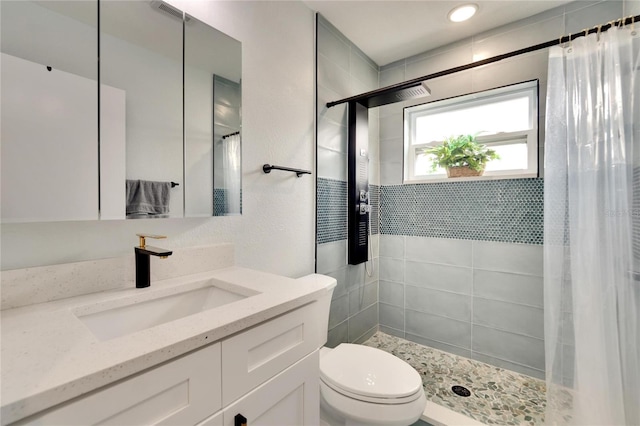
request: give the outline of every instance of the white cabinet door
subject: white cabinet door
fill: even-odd
[[[199,423],[195,426],[223,426],[223,413],[222,411],[206,419],[200,423]]]
[[[324,338],[321,334],[320,319],[321,303],[314,302],[257,326],[223,341],[222,345],[223,387],[223,406],[231,404],[240,397],[293,364],[321,346]]]
[[[234,426],[235,416],[239,414],[247,418],[247,426],[294,426],[319,425],[319,380],[318,376],[319,360],[319,350],[312,353],[251,392],[224,410],[224,426]]]
[[[39,425],[157,425],[194,425],[221,409],[221,377],[220,344],[216,343],[199,350],[100,390],[20,423]]]

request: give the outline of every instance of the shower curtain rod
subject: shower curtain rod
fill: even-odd
[[[238,131],[236,132],[235,132],[222,136],[222,139],[224,139],[228,138],[232,136],[238,135],[241,133]]]
[[[503,60],[509,58],[562,44],[586,35],[599,32],[604,32],[614,26],[622,26],[631,24],[640,21],[640,15],[636,15],[611,21],[606,24],[595,26],[588,30],[585,29],[575,34],[571,34],[546,42],[489,58],[473,62],[465,65],[459,66],[389,86],[340,100],[326,103],[328,108],[344,103],[353,102],[358,102],[366,105],[369,99],[391,94],[421,85],[424,81],[456,73]]]

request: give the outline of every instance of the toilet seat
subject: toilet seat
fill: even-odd
[[[321,406],[321,419],[324,412],[335,413],[341,419],[349,419],[349,424],[396,426],[404,426],[415,423],[420,417],[427,403],[425,393],[421,391],[418,394],[418,398],[411,402],[400,404],[384,404],[368,402],[357,399],[353,399],[336,392],[331,388],[327,386],[325,382],[321,380],[320,384]],[[335,424],[343,425],[346,424],[340,421],[335,423],[328,421],[328,424],[334,425]]]
[[[408,404],[424,395],[420,375],[409,364],[382,350],[361,345],[349,344],[341,344],[322,356],[320,364],[320,378],[325,385],[342,395],[356,400],[378,404]]]
[[[325,381],[321,379],[321,385],[324,385],[341,395],[345,396],[349,398],[364,402],[385,405],[390,405],[405,404],[414,401],[425,393],[421,390],[412,395],[396,398],[397,397],[385,398],[378,398],[356,394],[348,391]]]

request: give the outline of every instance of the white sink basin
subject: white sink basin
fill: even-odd
[[[211,280],[190,285],[184,290],[167,295],[165,290],[150,300],[141,300],[135,296],[125,299],[94,306],[85,307],[82,311],[90,310],[85,313],[75,312],[76,315],[100,341],[105,341],[149,328],[238,301],[250,296],[252,294],[243,294],[214,285],[215,281]]]

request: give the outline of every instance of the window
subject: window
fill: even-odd
[[[489,161],[486,165],[484,175],[480,177],[456,179],[490,179],[498,177],[536,177],[538,173],[538,84],[536,80],[406,108],[404,111],[405,131],[404,141],[405,149],[404,178],[407,182],[443,180],[447,179],[446,171],[442,168],[432,169],[433,155],[423,153],[425,148],[440,145],[446,137],[462,135],[477,135],[477,141],[486,145],[498,153],[500,159]]]

